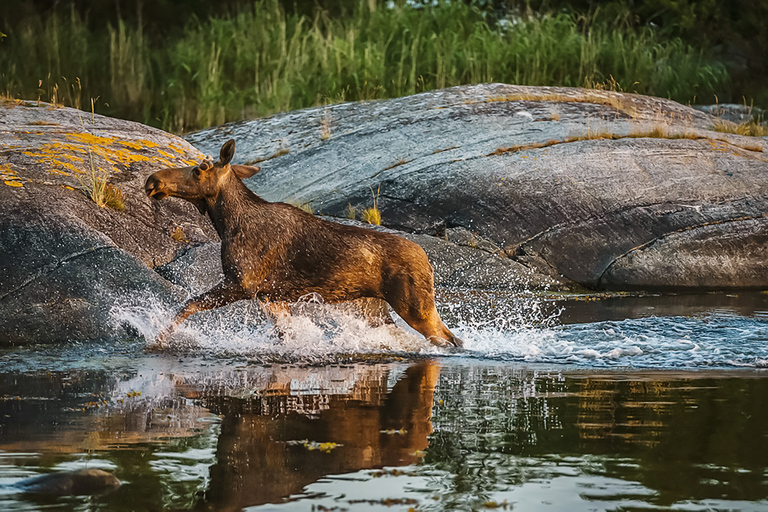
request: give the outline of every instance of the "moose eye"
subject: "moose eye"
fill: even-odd
[[[200,178],[202,173],[202,169],[201,171],[200,167],[194,167],[192,171],[193,171],[193,176],[196,178]]]

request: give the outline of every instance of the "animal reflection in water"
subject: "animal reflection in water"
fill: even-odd
[[[196,166],[161,170],[148,177],[144,188],[149,197],[160,199],[170,196],[184,199],[194,204],[200,212],[209,216],[222,242],[221,255],[225,280],[212,289],[188,301],[174,319],[172,326],[157,338],[161,346],[172,328],[197,311],[221,307],[234,301],[256,297],[264,301],[266,312],[274,318],[289,314],[290,304],[309,294],[318,294],[325,302],[334,303],[365,299],[364,309],[374,326],[390,319],[388,311],[381,314],[381,301],[386,301],[403,320],[433,343],[440,346],[462,346],[461,340],[450,332],[438,315],[434,301],[433,271],[425,253],[417,244],[395,235],[326,221],[285,203],[269,203],[250,191],[241,181],[260,171],[258,167],[231,164],[235,149],[235,140],[230,140],[222,146],[218,161],[206,160]]]
[[[201,400],[201,404],[212,412],[223,416],[216,454],[216,464],[211,467],[209,485],[196,510],[239,510],[243,507],[279,501],[302,490],[305,486],[329,474],[343,474],[365,469],[410,465],[418,462],[429,444],[428,437],[432,430],[431,420],[434,391],[439,375],[439,367],[431,361],[423,361],[409,367],[401,379],[387,392],[387,374],[357,380],[347,395],[320,395],[298,396],[291,394],[290,383],[262,391],[260,398],[240,399],[216,397]],[[319,397],[327,400],[321,405],[316,404]]]

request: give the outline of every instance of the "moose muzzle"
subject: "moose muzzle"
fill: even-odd
[[[162,180],[156,176],[156,173],[149,176],[145,184],[145,192],[148,196],[159,200],[164,198],[168,196],[168,194],[165,190],[165,186]]]

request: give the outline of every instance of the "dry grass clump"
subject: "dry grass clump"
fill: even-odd
[[[403,158],[401,158],[401,159],[385,168],[383,169],[385,170],[389,170],[399,166],[404,165],[410,162],[410,160],[407,160]]]
[[[93,160],[93,155],[89,147],[90,164],[89,171],[84,175],[78,175],[78,180],[80,183],[83,193],[101,208],[108,207],[120,211],[124,210],[125,206],[125,200],[122,191],[108,182],[108,172],[101,169],[96,166]]]
[[[354,206],[350,203],[349,203],[345,211],[345,215],[347,219],[355,220],[356,218],[356,210]]]
[[[513,153],[526,150],[539,149],[561,144],[589,140],[615,140],[627,138],[652,138],[675,139],[687,138],[692,140],[703,138],[701,135],[685,131],[674,132],[662,125],[655,125],[648,127],[638,127],[628,134],[624,135],[611,132],[607,130],[591,131],[584,135],[573,136],[569,136],[562,139],[550,139],[546,141],[498,148],[487,156],[496,156],[508,153]]]
[[[125,200],[122,191],[113,185],[107,182],[106,177],[95,177],[91,176],[85,182],[81,182],[84,194],[88,197],[98,206],[102,208],[108,207],[118,211],[125,210]]]
[[[362,217],[363,221],[373,225],[381,225],[381,214],[380,209],[379,211],[375,204],[373,207],[365,209],[362,213]]]
[[[170,238],[179,243],[189,243],[189,240],[181,227],[182,226],[176,226],[170,233]]]
[[[596,82],[589,80],[585,80],[585,88],[577,92],[571,93],[533,92],[491,97],[485,100],[486,103],[504,101],[504,102],[519,101],[560,102],[590,103],[609,106],[633,118],[637,116],[638,112],[631,96],[625,95],[619,83],[612,76],[604,82]],[[551,120],[559,120],[561,116],[557,113],[552,113]]]
[[[375,195],[371,187],[371,191],[373,198],[373,206],[362,211],[362,217],[363,221],[373,225],[381,225],[381,213],[378,207],[378,198],[380,194],[380,185]]]
[[[768,127],[761,124],[757,121],[753,120],[745,123],[738,124],[721,120],[718,120],[713,127],[713,130],[722,133],[729,133],[747,136],[758,137],[764,137],[768,136]]]
[[[323,118],[321,126],[321,134],[320,136],[321,140],[328,140],[332,137],[331,130],[331,120],[329,112],[328,112],[327,107],[324,112]]]

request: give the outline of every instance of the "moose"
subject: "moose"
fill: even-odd
[[[339,303],[365,298],[384,300],[409,325],[435,345],[461,347],[463,342],[450,332],[439,316],[434,303],[433,270],[423,249],[413,242],[392,234],[326,221],[289,204],[266,201],[254,193],[240,181],[260,172],[259,167],[231,164],[235,150],[235,140],[230,140],[221,146],[219,160],[206,159],[196,166],[164,169],[150,175],[145,184],[145,193],[152,198],[178,197],[193,203],[203,215],[208,215],[221,240],[221,256],[224,278],[218,285],[186,302],[167,331],[158,338],[161,343],[170,331],[195,312],[221,307],[238,300],[255,298],[260,300],[272,317],[289,313],[291,304],[310,294],[319,295],[325,303]]]

